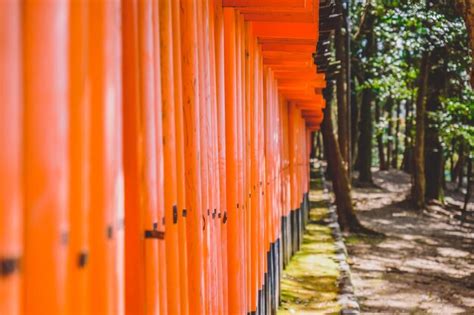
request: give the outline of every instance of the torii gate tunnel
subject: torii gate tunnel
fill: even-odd
[[[318,74],[312,58],[318,39],[319,0],[5,0],[0,6],[0,314],[262,314],[274,312],[278,304],[280,271],[299,246],[308,210],[310,132],[318,129],[322,119],[324,74]]]

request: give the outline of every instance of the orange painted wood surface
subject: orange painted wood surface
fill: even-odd
[[[258,311],[265,299],[270,300],[269,288],[278,295],[276,250],[282,251],[283,223],[298,212],[309,188],[309,158],[313,131],[318,129],[323,119],[325,76],[317,73],[312,56],[319,38],[319,0],[195,0],[44,1],[9,1],[0,3],[0,93],[4,99],[0,106],[0,195],[0,314],[244,314]]]
[[[23,275],[19,269],[19,263],[24,254],[23,238],[24,206],[23,198],[24,194],[22,157],[24,148],[22,142],[24,129],[22,116],[24,112],[22,78],[22,59],[21,7],[19,2],[8,1],[0,3],[0,56],[0,94],[2,98],[0,105],[0,145],[3,149],[0,155],[0,257],[7,263],[11,265],[10,270],[0,277],[0,314],[21,314],[23,309],[22,291],[23,287]]]
[[[69,111],[67,104],[69,99],[68,82],[68,51],[69,7],[67,2],[26,1],[22,5],[21,29],[22,33],[22,65],[23,111],[22,160],[24,215],[24,254],[21,260],[24,280],[23,299],[23,309],[25,313],[60,314],[67,310],[66,282],[68,243],[68,214],[69,201],[68,180],[70,165],[68,153]]]

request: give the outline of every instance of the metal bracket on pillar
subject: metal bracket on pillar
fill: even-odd
[[[12,274],[19,269],[19,259],[10,257],[11,258],[0,258],[0,277],[6,277]]]

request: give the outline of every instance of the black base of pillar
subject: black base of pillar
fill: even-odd
[[[302,247],[304,232],[309,221],[309,214],[310,210],[308,193],[305,193],[302,200],[299,208],[291,210],[288,215],[281,217],[281,229],[280,237],[270,244],[270,247],[267,253],[267,271],[264,275],[264,282],[262,287],[258,292],[257,310],[247,314],[258,315],[271,315],[276,314],[278,308],[281,302],[280,296],[281,292],[280,284],[283,271],[289,263],[292,256]]]
[[[278,238],[275,243],[276,263],[276,292],[275,296],[277,309],[280,304],[280,291],[281,277],[283,268],[282,251],[281,244],[281,240],[282,239]]]
[[[269,307],[270,305],[269,300],[270,302],[269,286],[269,282],[268,273],[269,272],[265,273],[264,290],[264,302],[263,306],[264,312],[263,314],[268,314]],[[267,256],[268,258],[268,255]]]
[[[283,268],[287,267],[286,266],[286,262],[285,257],[286,257],[285,253],[286,247],[286,216],[283,216],[281,219],[281,238],[282,244],[281,248],[282,264]]]
[[[259,289],[257,297],[257,312],[255,312],[259,315],[263,315],[264,313],[262,312],[263,302],[262,293],[262,289],[263,288]]]

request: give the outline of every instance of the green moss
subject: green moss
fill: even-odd
[[[321,191],[316,191],[312,190],[310,195],[311,203],[310,221],[307,228],[300,251],[295,254],[290,261],[282,276],[281,289],[281,306],[277,314],[312,314],[316,313],[337,314],[340,312],[340,306],[337,301],[338,295],[338,291],[337,280],[339,276],[338,264],[336,263],[334,242],[330,228],[319,223],[327,216],[328,210]]]
[[[315,176],[316,178],[311,179],[310,182],[310,189],[313,190],[321,189],[323,184],[321,178],[319,176]]]

